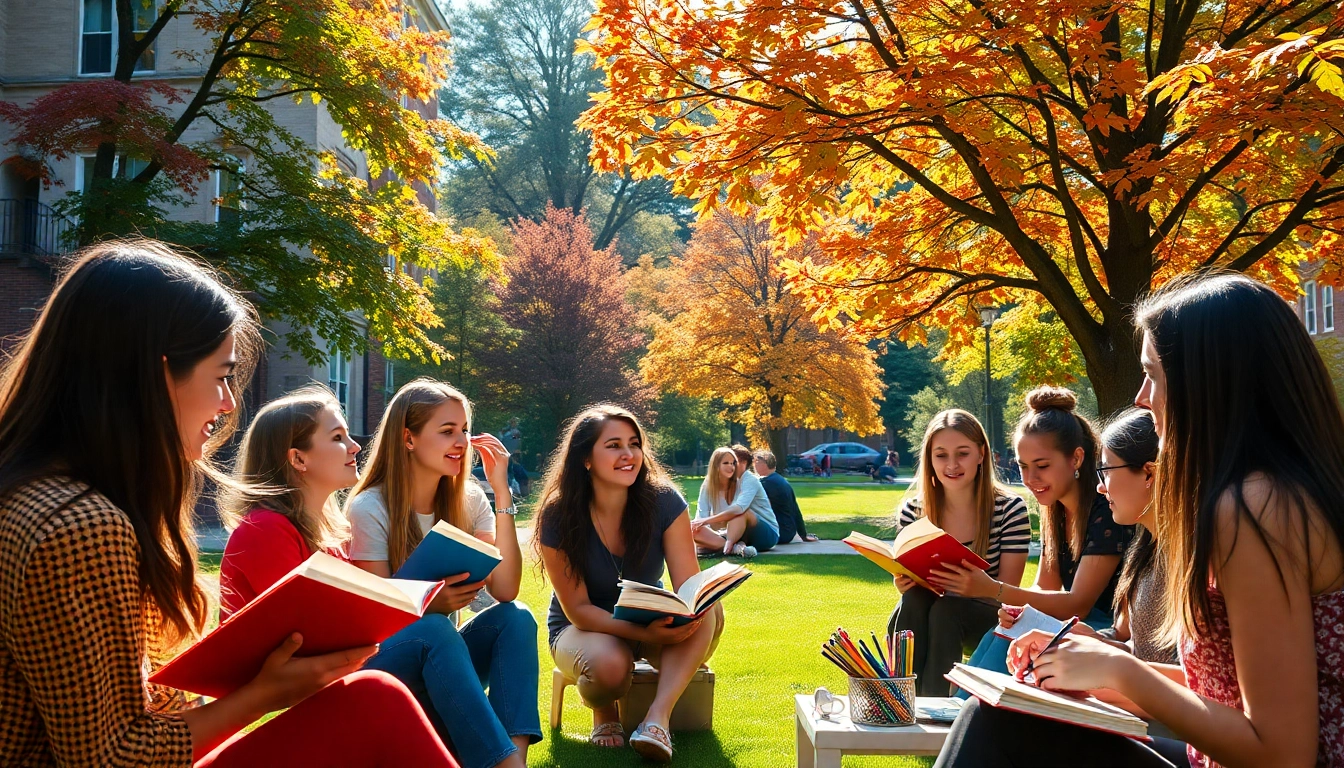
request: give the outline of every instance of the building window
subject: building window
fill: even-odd
[[[247,210],[243,195],[242,176],[245,171],[245,165],[240,161],[231,159],[232,163],[228,167],[215,170],[216,189],[215,194],[215,219],[216,223],[237,224],[240,211]]]
[[[130,157],[124,154],[114,157],[113,165],[113,178],[133,179],[149,165],[149,161]],[[82,154],[77,157],[77,162],[75,178],[75,190],[81,193],[86,192],[94,174],[94,165],[96,157],[94,154]]]
[[[1309,333],[1313,335],[1317,333],[1316,314],[1316,282],[1310,281],[1304,285],[1303,312],[1303,317],[1304,323]]]
[[[1333,287],[1329,286],[1321,286],[1320,304],[1322,324],[1322,330],[1327,332],[1335,330],[1335,324],[1333,302]]]
[[[116,13],[114,0],[82,0],[82,11],[80,59],[80,75],[109,75],[113,72],[116,56]],[[143,39],[158,17],[157,0],[132,0],[132,31],[137,40]],[[156,67],[155,43],[151,43],[135,64],[134,72],[153,72]]]
[[[332,348],[329,351],[328,372],[328,386],[332,390],[345,413],[349,414],[350,404],[350,384],[353,362],[345,353],[338,349]]]
[[[385,360],[384,385],[384,392],[390,396],[395,390],[394,367],[394,363],[390,360]]]

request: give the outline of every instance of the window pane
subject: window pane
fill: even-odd
[[[113,15],[113,0],[84,0],[83,33],[98,32],[111,33],[113,29],[112,19]]]
[[[135,64],[134,71],[139,72],[147,72],[154,71],[156,67],[156,57],[155,53],[156,45],[155,41],[142,53]],[[137,40],[143,39],[143,35],[138,33],[135,36]]]
[[[133,22],[133,32],[143,32],[149,29],[154,23],[158,16],[157,2],[153,0],[133,0],[132,4]]]
[[[106,74],[112,72],[112,45],[113,35],[109,33],[84,33],[82,42],[81,74]]]

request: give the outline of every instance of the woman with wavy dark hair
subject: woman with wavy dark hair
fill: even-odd
[[[645,719],[631,736],[630,745],[645,758],[667,763],[673,756],[668,726],[672,709],[698,668],[712,655],[723,626],[722,606],[716,606],[705,618],[674,628],[670,618],[644,626],[616,619],[612,615],[622,579],[656,585],[666,566],[675,590],[699,571],[686,502],[645,445],[645,434],[638,420],[627,410],[610,404],[590,407],[569,422],[558,450],[552,455],[539,505],[533,542],[554,588],[548,620],[550,648],[558,668],[576,682],[582,701],[595,712],[591,742],[606,747],[622,747],[625,738],[615,704],[631,686],[634,661],[643,658],[660,671],[657,693]]]
[[[1181,666],[1153,664],[1093,638],[1072,635],[1049,651],[1041,633],[1027,633],[1010,648],[1010,665],[1021,669],[1029,657],[1042,687],[1066,690],[1111,689],[1165,725],[1184,743],[1157,739],[1158,754],[1130,740],[1071,726],[1032,727],[1039,738],[1023,738],[1022,718],[973,704],[962,710],[938,766],[1033,765],[1233,766],[1344,767],[1344,543],[1344,421],[1331,379],[1319,352],[1289,304],[1269,288],[1240,274],[1212,274],[1174,280],[1141,305],[1135,317],[1142,336],[1141,362],[1146,376],[1135,403],[1152,411],[1161,442],[1154,487],[1156,537],[1165,569],[1163,635],[1178,645]],[[1035,754],[1021,754],[1025,744],[1035,744]]]
[[[228,484],[206,461],[234,428],[235,379],[246,381],[260,344],[259,327],[251,308],[201,267],[151,240],[98,245],[81,253],[57,285],[30,333],[0,372],[0,765],[194,766],[215,768],[264,764],[455,765],[409,691],[388,674],[356,671],[375,650],[372,646],[297,658],[303,639],[296,633],[270,654],[257,677],[226,697],[195,708],[145,680],[150,668],[204,629],[209,603],[195,576],[197,552],[191,523],[196,490],[207,473]],[[239,731],[269,711],[288,710],[246,735]]]

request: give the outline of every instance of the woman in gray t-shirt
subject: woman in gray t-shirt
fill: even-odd
[[[548,472],[536,520],[536,546],[554,590],[548,623],[551,649],[557,668],[576,683],[583,702],[594,711],[593,744],[616,748],[625,744],[615,702],[629,689],[635,659],[645,658],[660,671],[657,692],[645,720],[630,737],[630,744],[642,757],[668,762],[673,752],[668,727],[671,711],[699,667],[712,655],[724,622],[719,604],[702,618],[674,628],[671,617],[645,626],[617,619],[612,615],[622,579],[658,585],[665,566],[675,589],[700,571],[685,501],[673,487],[652,455],[646,452],[643,429],[629,411],[613,406],[594,406],[576,417],[570,424]]]

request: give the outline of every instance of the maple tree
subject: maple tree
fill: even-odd
[[[492,374],[516,387],[523,405],[530,413],[530,427],[542,435],[536,444],[551,445],[564,422],[590,404],[610,401],[647,415],[652,393],[639,380],[633,366],[643,342],[636,313],[626,299],[626,279],[613,248],[595,249],[587,219],[568,210],[549,206],[542,221],[519,219],[512,224],[511,255],[503,261],[501,277],[496,287],[500,316],[517,334],[508,344],[489,357]]]
[[[723,210],[700,222],[684,255],[672,259],[672,265],[660,270],[645,261],[640,282],[654,285],[639,292],[644,297],[658,296],[659,310],[647,318],[654,334],[641,365],[646,379],[661,388],[687,396],[722,399],[755,442],[766,442],[777,456],[785,457],[784,428],[794,425],[815,428],[833,427],[870,435],[883,430],[876,400],[883,392],[873,349],[814,323],[801,298],[789,291],[780,264],[787,259],[817,258],[818,235],[808,236],[788,248],[772,240],[768,222],[752,211],[742,216]]]
[[[0,118],[13,124],[15,154],[4,161],[50,184],[53,163],[96,147],[88,187],[63,207],[77,218],[81,243],[136,232],[191,246],[255,296],[263,312],[292,321],[289,346],[316,363],[328,353],[311,332],[342,349],[362,348],[365,334],[350,312],[359,310],[373,335],[394,355],[440,355],[444,352],[423,330],[435,320],[427,293],[402,267],[432,268],[450,259],[474,260],[491,246],[469,231],[455,232],[416,198],[416,189],[434,185],[447,158],[487,152],[478,139],[447,120],[422,116],[417,103],[429,102],[446,79],[450,63],[445,30],[423,29],[413,3],[397,0],[116,0],[116,55],[111,78],[82,78],[24,105],[0,103]],[[286,99],[323,105],[349,145],[366,156],[372,185],[280,124],[268,103]],[[171,221],[168,212],[195,194],[213,169],[234,174],[240,187],[229,220],[218,225]],[[136,65],[169,24],[191,24],[205,44],[192,50],[154,52],[158,61],[185,61],[201,74],[187,85],[136,73]],[[151,21],[142,32],[132,27]]]
[[[982,303],[1039,302],[1069,331],[1105,413],[1128,403],[1142,380],[1129,314],[1136,299],[1173,275],[1209,266],[1245,271],[1292,296],[1299,264],[1320,259],[1327,279],[1340,276],[1344,209],[1344,6],[1336,0],[1145,0],[1134,4],[1105,0],[706,0],[691,4],[662,0],[600,0],[588,45],[604,67],[606,89],[581,122],[594,133],[593,159],[603,168],[628,163],[638,175],[667,177],[704,212],[721,205],[740,213],[758,204],[780,238],[792,243],[825,219],[843,219],[819,244],[826,257],[785,265],[821,323],[864,337],[895,333],[918,342],[930,327],[944,327],[952,345],[969,345],[981,334],[975,308]],[[1069,353],[1059,344],[1035,351],[1038,358]]]

